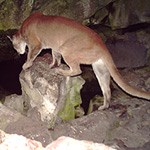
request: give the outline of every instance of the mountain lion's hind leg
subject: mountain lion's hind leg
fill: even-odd
[[[93,69],[95,74],[97,78],[103,94],[104,100],[104,101],[103,105],[99,107],[99,110],[102,110],[108,108],[109,106],[111,96],[110,83],[110,76],[109,72],[106,67],[102,60],[98,60],[98,61],[92,64]]]
[[[68,64],[68,65],[70,69],[68,70],[66,70],[59,68],[58,67],[56,72],[59,74],[66,76],[74,76],[78,75],[82,73],[80,67],[78,63],[77,64],[71,63]],[[67,63],[67,62],[66,61],[66,63]]]
[[[59,68],[58,67],[56,72],[59,74],[66,76],[73,76],[81,74],[82,72],[80,68],[80,64],[79,63],[75,61],[73,55],[72,57],[70,53],[62,56],[65,62],[69,67],[69,70],[66,70]]]

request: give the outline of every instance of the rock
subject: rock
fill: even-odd
[[[21,84],[22,90],[22,95],[18,96],[17,95],[13,95],[6,97],[5,102],[4,104],[8,107],[12,109],[16,110],[22,114],[29,116],[33,116],[32,114],[32,110],[37,110],[40,115],[40,119],[46,123],[49,127],[53,126],[59,113],[61,118],[64,120],[73,119],[76,117],[76,112],[75,110],[77,106],[78,108],[78,114],[82,114],[83,113],[79,113],[79,108],[81,103],[80,90],[81,89],[83,84],[84,84],[84,80],[80,77],[65,77],[57,74],[55,71],[58,68],[51,69],[50,67],[51,55],[47,54],[46,54],[42,57],[37,58],[32,67],[26,71],[22,71],[19,79]],[[65,70],[66,67],[62,65],[62,66]],[[68,112],[69,109],[69,114]]]
[[[97,111],[93,113],[78,119],[70,121],[66,123],[63,123],[59,125],[56,125],[53,131],[51,131],[52,137],[54,140],[61,136],[70,136],[70,137],[84,140],[98,142],[96,143],[100,143],[102,142],[107,140],[105,139],[108,139],[110,129],[118,122],[119,125],[119,122],[117,118],[111,111],[104,112]]]
[[[7,107],[0,103],[0,129],[5,130],[8,124],[10,124],[18,120],[20,120],[18,119],[24,117],[18,112],[17,111]]]
[[[32,8],[30,4],[31,1],[29,0],[25,0],[23,1],[17,1],[19,2],[13,1],[0,1],[0,21],[1,19],[0,24],[0,30],[5,30],[18,28],[24,19],[28,16],[29,16],[30,12]]]
[[[111,40],[112,39],[108,39],[106,42],[106,44],[112,56],[115,63],[118,68],[136,68],[145,66],[145,65],[147,62],[146,58],[147,54],[147,50],[145,46],[141,43],[138,40],[136,34],[132,33],[126,33],[123,37],[122,35],[122,40],[120,35],[120,37],[117,37]]]
[[[125,0],[117,0],[119,1],[111,0],[91,0],[85,1],[81,0],[75,1],[63,1],[57,0],[45,1],[35,0],[37,1],[29,0],[25,0],[23,1],[0,1],[0,21],[1,19],[0,26],[0,30],[14,29],[19,27],[23,20],[28,17],[31,13],[36,11],[40,11],[48,15],[59,15],[71,18],[77,20],[81,22],[85,22],[91,18],[90,21],[95,24],[99,24],[100,23],[111,26],[112,29],[118,29],[141,23],[148,23],[150,22],[149,11],[149,7],[150,3],[149,0],[143,0],[145,1],[137,0],[132,0],[132,2],[129,0],[123,1]]]
[[[38,119],[38,113],[36,112],[32,112],[32,113],[34,117],[32,118],[26,117],[22,115],[18,112],[15,110],[11,108],[9,108],[5,106],[0,103],[0,129],[7,132],[7,133],[20,134],[25,136],[31,139],[34,139],[39,141],[42,142],[43,145],[47,145],[52,139],[50,133],[47,129],[46,123],[45,125],[41,120],[40,122],[40,116]],[[1,147],[0,149],[1,150]]]
[[[88,149],[93,150],[116,150],[118,149],[107,146],[103,144],[98,143],[94,143],[91,141],[86,141],[78,140],[68,137],[63,136],[63,137],[58,138],[57,140],[53,142],[45,148],[48,150],[52,150],[50,149],[57,150],[71,150],[69,149],[74,150],[90,150]]]
[[[4,105],[11,109],[16,110],[18,112],[22,113],[23,115],[24,111],[24,103],[23,105],[24,102],[22,98],[20,98],[22,97],[15,94],[13,94],[9,96],[6,96],[4,103]]]
[[[10,123],[9,123],[4,131],[10,134],[16,134],[25,136],[26,138],[30,138],[30,139],[39,141],[41,142],[43,146],[45,146],[51,142],[53,141],[51,135],[52,134],[48,131],[47,126],[46,124],[41,121],[39,116],[38,112],[34,111],[34,113],[32,110],[32,116],[33,114],[32,118],[31,116],[19,118],[17,121]]]
[[[98,9],[102,8],[108,4],[111,0],[104,0],[106,1],[100,0],[91,0],[85,1],[81,0],[75,1],[62,1],[56,0],[46,1],[43,3],[42,1],[36,0],[38,1],[34,1],[33,6],[33,10],[38,11],[36,10],[46,13],[44,14],[54,15],[58,15],[63,16],[74,19],[78,21],[83,22],[83,20],[88,18],[94,14]]]
[[[81,0],[77,1],[62,1],[58,0],[44,1],[37,0],[35,1],[29,0],[25,0],[23,1],[10,1],[12,2],[6,1],[0,1],[0,21],[1,19],[0,26],[0,30],[15,29],[19,27],[23,20],[29,16],[32,12],[39,11],[45,13],[43,14],[52,15],[59,15],[64,16],[83,22],[83,20],[88,18],[94,14],[97,10],[102,8],[112,1],[113,0],[104,0],[106,1],[100,0],[91,0],[85,1]]]
[[[0,132],[0,150],[38,150],[38,149],[42,150],[43,148],[42,149],[42,144],[39,142],[32,140],[26,138],[20,135],[13,134],[13,135],[6,134],[5,132],[1,131]]]
[[[63,103],[63,102],[65,99],[65,89],[66,91],[65,85],[65,81],[66,83],[65,77],[57,75],[58,74],[54,73],[54,70],[50,69],[49,64],[43,63],[44,62],[39,63],[35,62],[33,66],[33,67],[30,68],[29,71],[23,72],[20,74],[20,80],[22,88],[22,97],[24,100],[29,109],[32,109],[37,108],[37,109],[41,116],[41,120],[48,123],[50,127],[52,122],[52,125],[54,121],[60,108],[56,109],[57,105],[58,102]]]
[[[97,11],[95,11],[94,15],[91,15],[89,19],[89,23],[96,25],[99,24],[103,24],[108,16],[109,15],[109,11],[110,11],[108,8],[108,6],[112,4],[114,1],[115,0],[108,0],[102,1],[104,0],[99,0],[100,5]]]
[[[81,103],[80,90],[85,81],[80,77],[66,77],[59,75],[55,72],[56,68],[52,69],[50,67],[51,55],[46,54],[42,57],[38,57],[35,61],[32,67],[26,71],[22,71],[20,75],[20,81],[22,89],[22,95],[11,95],[5,98],[5,101],[1,108],[1,121],[2,122],[0,129],[4,129],[9,133],[14,133],[21,134],[29,138],[39,140],[44,144],[52,140],[47,128],[53,127],[56,121],[59,121],[58,113],[60,113],[61,118],[64,120],[67,118],[74,119],[76,116],[75,110],[77,106],[79,108]],[[61,67],[66,68],[63,64]],[[11,114],[13,114],[13,118],[11,118]],[[69,113],[67,112],[69,107]],[[79,110],[78,113],[79,115]]]
[[[22,72],[21,77],[25,85],[23,87],[23,95],[19,97],[21,98],[26,95],[26,102],[31,106],[27,113],[27,117],[23,116],[19,113],[19,117],[13,112],[17,112],[6,107],[6,106],[2,105],[1,110],[0,125],[2,125],[2,128],[9,133],[15,133],[23,135],[31,139],[35,139],[42,142],[45,147],[49,142],[58,138],[62,136],[67,136],[64,140],[62,137],[62,141],[70,141],[70,137],[68,140],[68,136],[74,138],[80,140],[92,141],[98,143],[103,143],[107,145],[111,144],[112,146],[117,140],[117,144],[121,142],[124,149],[129,150],[139,149],[140,150],[149,150],[148,148],[150,143],[149,138],[150,124],[149,120],[150,106],[148,101],[144,101],[140,99],[129,96],[124,93],[114,89],[112,93],[112,100],[110,108],[104,111],[96,111],[86,116],[70,121],[63,123],[58,123],[53,126],[53,129],[47,129],[47,124],[41,121],[41,115],[38,110],[38,106],[33,108],[32,108],[27,94],[32,94],[32,91],[25,93],[25,87],[30,89],[29,86],[33,87],[33,90],[37,89],[41,95],[44,88],[39,87],[40,83],[36,80],[38,76],[37,75],[39,72],[40,77],[45,77],[45,81],[49,75],[50,71],[52,71],[52,75],[55,74],[55,69],[50,70],[46,67],[50,65],[44,61],[46,61],[45,57],[37,58],[32,67],[28,71],[35,70],[34,72],[30,72],[29,76],[24,76],[26,72]],[[149,77],[149,73],[146,69],[141,71],[136,70],[132,73],[128,71],[121,72],[126,80],[133,85],[139,87],[144,87],[144,78]],[[56,143],[61,141],[59,138],[58,140],[54,145],[59,147]],[[62,102],[58,104],[62,106]],[[51,81],[52,80],[56,81],[52,77]],[[48,70],[48,72],[41,70]],[[49,79],[47,83],[50,83]],[[135,84],[134,81],[138,81]],[[41,85],[45,85],[45,82]],[[149,85],[145,89],[149,88]],[[3,107],[8,109],[2,109]],[[4,122],[6,126],[3,126]],[[62,146],[61,142],[59,146]],[[13,105],[8,105],[9,106]]]
[[[80,91],[82,87],[85,82],[81,77],[73,77],[72,79],[71,77],[67,84],[67,88],[65,104],[63,109],[59,114],[60,117],[64,120],[71,120],[75,118],[76,117],[80,117],[84,115],[84,111],[81,109],[80,105],[82,102],[80,94]]]
[[[149,139],[149,129],[150,131],[149,122],[149,113],[148,111],[150,108],[149,102],[145,101],[143,101],[140,99],[134,98],[130,98],[126,95],[125,97],[121,96],[113,99],[111,104],[110,109],[103,111],[96,111],[88,115],[81,118],[64,123],[55,126],[54,130],[51,133],[53,139],[56,139],[61,136],[68,136],[79,139],[97,142],[98,143],[104,142],[104,144],[111,144],[113,145],[116,140],[119,140],[123,142],[126,147],[127,148],[131,147],[136,149],[136,148],[144,146],[145,144],[150,142]]]
[[[150,66],[150,43],[149,45],[150,37],[150,26],[149,29],[148,27],[146,31],[146,29],[142,30],[136,32],[138,39],[140,42],[141,43],[147,48],[147,58],[146,56],[147,61],[147,65]]]
[[[150,76],[145,82],[145,84],[148,88],[149,90],[150,88]]]
[[[105,6],[104,8],[102,8],[95,13],[94,16],[91,17],[89,22],[95,25],[97,24],[101,24],[104,19],[108,16],[109,12],[106,8]]]
[[[44,148],[40,142],[34,140],[28,139],[21,135],[13,134],[7,134],[4,132],[0,130],[0,150],[71,150],[89,150],[90,147],[90,150],[117,150],[114,148],[112,148],[103,144],[98,143],[94,143],[91,141],[82,141],[74,139],[69,137],[65,137],[65,136],[59,138],[55,141],[54,141],[48,145]]]
[[[149,18],[150,13],[149,11],[150,1],[148,0],[131,0],[133,1],[128,0],[124,1],[125,0],[118,0],[113,3],[109,16],[109,21],[112,29],[118,29],[127,27],[131,25],[142,23],[149,23],[150,21],[150,16]]]

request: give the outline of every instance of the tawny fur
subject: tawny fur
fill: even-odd
[[[57,62],[59,66],[61,62],[61,55],[70,69],[68,70],[63,70],[58,67],[57,70],[58,73],[67,76],[74,76],[82,73],[79,64],[91,64],[98,81],[103,93],[104,99],[104,104],[98,109],[104,109],[109,107],[110,100],[111,96],[110,83],[110,74],[114,80],[123,90],[132,95],[138,97],[150,100],[150,92],[145,92],[132,87],[126,83],[119,73],[109,52],[105,45],[97,33],[87,27],[80,24],[70,19],[58,16],[46,16],[40,13],[34,13],[26,19],[23,23],[21,27],[11,40],[17,52],[21,54],[25,53],[25,48],[27,45],[29,49],[26,63],[23,66],[24,71],[31,66],[34,60],[41,51],[43,49],[48,48],[52,48],[53,61],[51,67]]]

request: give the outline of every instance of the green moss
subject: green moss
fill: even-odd
[[[86,114],[89,114],[93,112],[93,111],[98,109],[98,106],[99,108],[102,104],[103,106],[103,101],[104,101],[103,97],[102,97],[98,95],[95,96],[95,97],[90,100],[89,108],[88,109],[88,113]]]
[[[59,115],[62,119],[63,120],[68,121],[66,120],[71,120],[75,118],[75,108],[73,104],[71,102],[70,98],[67,98],[66,101],[65,106],[61,112],[60,111]]]
[[[82,101],[81,102],[80,90],[82,85],[80,84],[83,84],[79,77],[75,77],[74,79],[73,77],[71,82],[73,83],[69,83],[68,91],[67,93],[65,105],[63,109],[61,109],[63,110],[59,112],[59,116],[64,120],[65,120],[65,121],[74,119],[76,116],[76,108],[79,107],[80,107],[80,105]],[[71,88],[70,86],[71,84]]]

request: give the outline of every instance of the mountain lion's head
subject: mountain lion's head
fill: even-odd
[[[8,37],[11,41],[13,45],[13,46],[18,53],[20,54],[24,54],[25,52],[26,45],[27,45],[23,38],[19,35],[13,35],[13,37],[12,38],[8,36]]]

